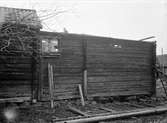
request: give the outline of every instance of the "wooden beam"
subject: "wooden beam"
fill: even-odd
[[[72,112],[79,114],[83,116],[90,116],[88,114],[74,107],[70,106],[68,106],[68,109]]]
[[[54,93],[53,95],[54,88],[53,90],[54,87],[53,78],[53,67],[51,65],[51,93],[52,105],[52,109],[54,106],[54,95],[53,97]]]
[[[81,100],[82,107],[83,106],[85,106],[85,103],[83,95],[82,88],[81,84],[79,84],[78,87]]]
[[[131,105],[131,106],[139,108],[144,108],[145,106],[140,105],[132,103],[126,102],[125,104]]]
[[[139,99],[142,103],[144,105],[151,107],[155,107],[156,105],[148,103],[146,102],[150,100],[142,99],[143,98]]]
[[[84,91],[84,95],[87,100],[88,95],[87,92],[87,70],[85,68],[84,73],[84,81],[83,85],[85,85],[83,87]]]
[[[87,97],[87,41],[85,40],[81,41],[84,43],[82,43],[83,51],[83,86],[84,92],[84,96],[87,100],[88,95]]]
[[[152,61],[151,59],[152,63],[152,96],[156,96],[156,69],[155,71],[156,65],[156,42],[157,41],[153,42],[152,51]]]
[[[42,51],[42,41],[40,41],[39,46],[39,50],[40,48],[39,53],[39,74],[38,87],[38,100],[41,100],[42,94],[42,90],[43,84],[42,86],[43,82],[43,75],[42,77],[43,73],[43,64],[42,60],[43,62]]]
[[[49,63],[48,66],[48,75],[49,79],[48,77],[49,83],[49,88],[50,96],[51,108],[54,108],[54,103],[53,90],[53,85],[54,87],[53,82],[53,69],[51,65]]]
[[[34,75],[35,77],[35,70],[36,72],[34,57],[33,59],[34,54],[34,52],[32,57],[31,55],[31,93],[32,99],[31,97],[32,101],[34,98],[34,94],[35,86],[34,88],[35,82],[34,84],[35,80],[34,82],[35,78]]]
[[[114,113],[118,112],[117,111],[110,108],[102,107],[102,106],[98,109],[102,109],[102,110]]]
[[[143,102],[143,105],[151,107],[156,107],[156,105],[145,103],[147,102]]]
[[[1,104],[2,103],[7,102],[22,102],[31,100],[31,97],[16,97],[14,98],[8,98],[0,99]]]
[[[139,41],[143,41],[149,39],[155,38],[155,36],[149,36],[151,37],[147,37],[139,40]]]

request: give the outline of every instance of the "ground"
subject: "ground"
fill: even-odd
[[[133,117],[126,119],[117,120],[107,121],[103,121],[99,123],[167,123],[167,113],[164,114],[153,115],[143,116],[137,117]]]
[[[136,109],[134,107],[124,103],[127,102],[134,104],[139,104],[144,105],[145,102],[141,101],[135,96],[132,97],[126,98],[112,98],[114,97],[106,98],[105,97],[99,98],[94,98],[94,100],[92,100],[86,101],[86,105],[82,107],[80,99],[70,100],[65,100],[57,102],[55,102],[55,108],[53,109],[50,108],[50,104],[49,102],[37,103],[35,104],[23,103],[8,106],[8,108],[4,110],[3,108],[1,115],[0,122],[5,123],[9,123],[9,121],[12,123],[50,123],[54,121],[54,123],[55,123],[61,119],[72,118],[77,117],[81,117],[81,116],[84,111],[83,117],[87,117],[87,115],[95,115],[93,116],[103,113],[108,113],[107,111],[101,108],[102,107],[106,107],[108,108],[113,107],[118,111],[124,111]],[[164,114],[157,114],[145,116],[132,117],[124,119],[118,119],[107,121],[102,121],[98,123],[167,123],[167,113],[162,113]],[[164,91],[162,87],[160,82],[158,80],[157,85],[157,93],[156,98],[144,97],[141,98],[145,100],[146,100],[147,103],[151,105],[160,104],[166,102],[167,105],[167,100],[165,96]],[[6,119],[4,114],[5,111],[9,111],[9,113],[6,113],[10,119],[12,113],[16,115],[16,117],[8,121]],[[80,113],[75,112],[77,111],[72,111],[70,107],[74,107],[79,110],[83,112]]]
[[[115,120],[105,121],[99,122],[102,123],[167,123],[167,113],[163,113],[162,114],[150,115],[144,116],[132,117],[127,119]],[[165,95],[164,90],[160,81],[158,80],[157,79],[157,83],[156,88],[157,86],[156,93],[156,97],[158,97],[162,99],[163,100],[164,100],[166,96]]]

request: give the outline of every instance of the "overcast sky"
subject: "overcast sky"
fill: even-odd
[[[0,6],[10,7],[23,8],[36,9],[40,16],[45,15],[45,13],[52,13],[55,9],[58,11],[67,11],[57,15],[50,18],[46,20],[43,20],[44,30],[62,32],[64,27],[71,33],[87,34],[103,36],[111,37],[116,38],[131,39],[138,40],[146,37],[153,36],[157,37],[152,41],[157,41],[157,53],[161,55],[161,47],[167,55],[167,0],[65,0],[23,0],[0,0]]]

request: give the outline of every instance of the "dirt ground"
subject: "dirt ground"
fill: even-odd
[[[53,109],[50,108],[50,104],[46,102],[44,103],[37,103],[32,105],[28,103],[23,103],[11,106],[6,109],[0,108],[1,110],[0,119],[0,123],[51,123],[52,119],[66,118],[69,117],[76,117],[81,116],[68,110],[68,106],[73,106],[80,110],[85,111],[87,111],[88,110],[92,112],[87,112],[88,114],[91,113],[90,114],[95,112],[97,114],[101,113],[105,113],[105,112],[98,110],[97,110],[93,107],[96,107],[100,105],[107,106],[108,106],[114,102],[116,100],[112,98],[105,99],[101,98],[103,99],[97,99],[89,101],[86,102],[86,106],[81,106],[81,103],[79,99],[77,100],[66,100],[60,101],[55,103],[55,108]],[[136,117],[131,117],[127,119],[118,119],[107,121],[103,121],[98,123],[167,123],[167,113],[163,113],[163,114],[152,115]],[[159,102],[163,102],[163,100],[167,100],[165,96],[164,91],[160,82],[158,80],[157,85],[157,95],[156,95]],[[6,120],[6,119],[5,112],[7,111],[11,113],[7,113],[6,114],[8,114],[9,120]],[[11,116],[12,113],[15,114],[14,118],[11,118],[12,114]],[[130,99],[133,100],[133,99],[134,98]],[[3,107],[3,105],[0,106]]]
[[[125,119],[121,119],[106,121],[98,122],[101,123],[167,123],[167,113],[161,113],[163,114],[150,115],[144,116],[132,117]],[[158,80],[157,79],[157,83],[156,88],[157,86],[156,93],[156,97],[157,97],[163,100],[166,98],[164,90],[160,81]]]

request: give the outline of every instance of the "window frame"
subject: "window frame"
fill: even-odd
[[[42,37],[41,44],[41,51],[42,55],[46,56],[47,55],[51,56],[56,55],[60,55],[60,51],[61,53],[60,48],[60,38],[58,37],[44,37],[43,39]],[[50,46],[49,46],[51,43],[51,41],[57,40],[58,42],[57,47],[58,51],[57,52],[53,52],[49,50],[46,52],[46,51],[43,50],[43,40],[46,40],[48,43],[48,47],[47,45],[48,49],[49,49]]]

